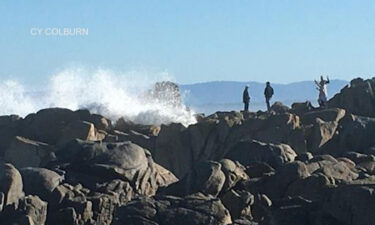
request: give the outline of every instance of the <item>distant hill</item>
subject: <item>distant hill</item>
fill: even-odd
[[[220,110],[238,110],[242,108],[242,93],[245,85],[249,84],[249,92],[251,96],[251,109],[254,110],[264,109],[264,97],[263,95],[265,84],[257,82],[244,82],[222,81],[212,81],[214,82],[196,83],[197,84],[180,85],[181,90],[184,95],[184,102],[189,106],[199,112],[211,113]],[[294,102],[300,102],[308,100],[317,105],[316,101],[318,94],[313,81],[302,81],[286,84],[271,84],[274,89],[275,93],[272,101],[280,101],[287,105],[289,105]],[[341,80],[332,80],[328,86],[328,92],[329,98],[333,97],[338,92],[346,85],[350,82]]]

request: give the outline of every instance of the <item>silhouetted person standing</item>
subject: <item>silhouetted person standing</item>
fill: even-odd
[[[244,111],[247,112],[249,111],[249,107],[250,97],[248,91],[249,86],[246,86],[243,92],[243,99],[244,107]]]
[[[328,85],[330,81],[327,75],[327,80],[324,80],[323,76],[320,77],[320,82],[317,82],[315,79],[316,88],[319,92],[318,102],[320,107],[325,107],[327,102],[327,83]]]
[[[274,93],[274,91],[270,84],[270,82],[266,82],[266,86],[264,92],[265,97],[267,106],[267,111],[270,112],[270,101]]]

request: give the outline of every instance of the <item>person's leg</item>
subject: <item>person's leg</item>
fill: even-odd
[[[249,104],[250,103],[246,102],[244,104],[244,111],[248,111]]]
[[[327,108],[327,101],[322,101],[323,108]]]
[[[323,101],[322,103],[321,99],[318,100],[319,107],[323,107]]]
[[[270,104],[269,100],[271,99],[267,98],[266,97],[267,111],[270,112]]]

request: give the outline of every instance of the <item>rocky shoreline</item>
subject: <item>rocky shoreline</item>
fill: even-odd
[[[291,108],[278,103],[273,104],[271,114],[264,113],[218,112],[209,116],[197,115],[197,123],[186,127],[180,124],[156,125],[140,125],[124,120],[112,121],[100,115],[84,110],[73,111],[60,108],[45,109],[22,118],[14,115],[0,117],[0,224],[71,225],[165,225],[169,224],[192,225],[256,225],[370,225],[375,223],[375,97],[374,93],[375,79],[365,80],[359,78],[352,81],[329,101],[326,109],[313,108],[309,102],[293,104]]]

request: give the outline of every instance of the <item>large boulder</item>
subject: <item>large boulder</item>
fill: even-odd
[[[159,127],[161,126],[151,125],[137,124],[129,120],[125,119],[122,117],[115,122],[114,129],[115,130],[122,132],[127,133],[131,131],[135,131],[135,132],[149,136],[158,136],[159,133],[161,128]]]
[[[373,155],[369,155],[356,152],[348,152],[343,155],[343,156],[353,161],[354,163],[359,164],[363,162],[371,161],[375,161],[375,156]]]
[[[37,196],[34,196],[30,195],[25,197],[25,198],[21,200],[18,208],[15,214],[21,215],[20,216],[20,221],[30,221],[32,225],[33,224],[35,225],[37,224],[44,225],[46,221],[47,213],[47,203],[43,201]]]
[[[321,173],[329,178],[334,180],[339,183],[344,182],[350,182],[358,178],[358,173],[355,168],[355,163],[348,159],[344,158],[337,160],[331,156],[327,155],[321,155],[323,156],[313,158],[307,166],[309,173]]]
[[[21,123],[18,135],[28,138],[32,140],[38,141],[53,145],[60,143],[69,139],[79,138],[85,140],[100,140],[104,138],[96,133],[96,129],[94,123],[102,129],[110,130],[110,125],[105,123],[110,123],[108,120],[99,116],[92,115],[87,111],[80,111],[74,112],[68,109],[60,108],[50,108],[48,109],[43,109],[34,114],[29,114]]]
[[[105,187],[103,186],[102,192],[106,187],[109,193],[104,193],[94,192],[86,188],[79,184],[73,186],[66,183],[61,184],[55,188],[52,194],[54,196],[48,204],[48,211],[47,224],[60,225],[73,224],[71,225],[92,224],[100,224],[107,225],[111,224],[115,208],[121,205],[125,204],[125,202],[120,202],[120,198],[125,198],[130,197],[125,201],[127,202],[134,196],[122,196],[120,193],[120,189],[125,188],[122,184],[126,184],[129,189],[126,193],[128,195],[132,195],[129,183],[114,179],[112,184]]]
[[[337,121],[332,121],[326,122],[319,118],[315,118],[315,121],[311,124],[309,128],[306,128],[306,133],[307,147],[308,151],[312,153],[316,153],[320,152],[322,146],[332,139],[336,132],[338,125]]]
[[[120,131],[114,130],[113,133],[115,140],[109,141],[107,142],[119,142],[130,141],[146,149],[151,150],[155,148],[155,138],[156,137],[152,136],[151,137],[133,130],[130,130],[126,133]],[[109,137],[108,134],[106,138]]]
[[[327,197],[327,193],[326,193],[329,188],[334,186],[335,182],[329,177],[322,173],[315,173],[310,176],[295,180],[295,181],[290,184],[287,188],[285,195],[295,197],[299,196],[303,197],[303,198],[311,201],[315,201],[323,199]]]
[[[90,141],[95,141],[104,139],[105,136],[97,131],[93,124],[85,121],[77,120],[78,121],[73,121],[68,124],[62,130],[57,142],[58,145],[63,145],[74,139],[78,139]]]
[[[101,115],[97,114],[92,114],[87,110],[82,109],[74,112],[76,114],[78,114],[79,119],[83,121],[86,121],[90,123],[94,124],[95,128],[96,128],[99,130],[107,131],[111,131],[113,128],[111,120],[108,119]]]
[[[19,116],[15,115],[11,115],[9,116],[0,116],[0,156],[3,156],[5,151],[13,140],[14,136],[16,136],[18,131],[18,129],[21,119]]]
[[[206,118],[203,122],[191,125],[187,128],[180,124],[162,125],[160,132],[156,139],[155,148],[151,151],[155,161],[169,170],[174,173],[177,177],[182,178],[189,172],[197,161],[211,160],[218,161],[222,159],[232,146],[240,140],[244,136],[250,135],[246,132],[246,128],[242,129],[240,125],[243,119],[243,114],[236,112],[219,112]]]
[[[321,205],[316,202],[305,199],[301,197],[294,197],[292,198],[288,198],[277,201],[273,201],[273,204],[268,211],[267,216],[268,214],[267,222],[262,224],[288,225],[300,225],[304,224],[313,225],[346,225],[349,223],[342,223],[331,216],[321,211]]]
[[[277,114],[281,114],[289,112],[290,108],[282,103],[283,102],[276,101],[271,107],[271,111],[275,112]]]
[[[279,199],[287,197],[289,192],[287,192],[290,185],[294,183],[295,181],[309,177],[311,175],[307,168],[306,164],[299,161],[294,162],[285,164],[280,168],[274,174],[270,176],[266,176],[259,179],[247,181],[245,184],[246,190],[247,190],[254,194],[264,194],[268,196],[272,201],[275,199]]]
[[[252,219],[251,210],[251,206],[254,202],[254,197],[251,193],[246,191],[242,191],[230,190],[221,196],[221,200],[224,205],[228,210],[230,213],[232,220],[241,219],[239,218],[251,220]]]
[[[47,203],[43,201],[37,196],[30,195],[20,199],[18,206],[13,208],[9,208],[0,215],[0,224],[3,225],[15,224],[26,225],[44,225],[46,221],[47,213]]]
[[[276,145],[263,143],[258,141],[251,140],[249,141],[244,141],[240,142],[229,151],[225,157],[232,160],[240,162],[242,165],[247,166],[253,163],[262,162],[268,163],[270,165],[275,168],[279,168],[285,163],[294,161],[294,159],[297,155],[290,146],[283,144]]]
[[[297,153],[306,152],[306,142],[304,132],[298,116],[288,113],[284,113],[270,116],[267,114],[262,116],[253,115],[245,120],[243,114],[234,112],[218,112],[204,119],[204,121],[190,126],[187,128],[180,124],[163,125],[158,136],[156,138],[155,147],[151,151],[155,161],[174,173],[177,177],[182,178],[191,170],[195,162],[207,160],[219,161],[224,158],[239,141],[252,139],[267,143],[277,144],[289,144]]]
[[[362,78],[358,78],[351,81],[349,85],[345,86],[342,90],[331,99],[329,100],[328,105],[330,107],[342,108],[353,114],[363,116],[375,117],[375,93],[374,95],[375,82],[374,78],[366,80],[360,79]]]
[[[233,190],[238,183],[250,179],[245,172],[245,168],[237,162],[234,162],[228,159],[224,159],[219,162],[208,161],[196,163],[192,171],[181,180],[180,181],[169,186],[157,194],[170,195],[184,197],[194,194],[200,193],[209,196],[220,197],[225,207],[229,210],[232,217],[236,219],[243,217],[251,218],[251,211],[250,207],[254,200],[250,192],[239,190]]]
[[[225,181],[222,190],[224,192],[228,191],[236,186],[237,183],[249,179],[249,176],[247,175],[245,167],[238,162],[239,161],[234,161],[227,159],[222,159],[220,162],[221,166],[221,170],[222,170],[225,176]]]
[[[35,141],[22,137],[17,136],[6,150],[4,160],[11,163],[18,168],[29,167],[42,167],[49,163],[50,161],[54,159],[54,154],[55,148],[45,143]]]
[[[177,181],[173,174],[169,173],[154,162],[149,152],[141,147],[130,142],[108,143],[98,143],[78,140],[74,140],[63,148],[57,152],[58,165],[67,165],[63,169],[67,172],[66,179],[72,182],[77,182],[81,183],[85,186],[95,189],[98,184],[108,183],[113,180],[119,179],[130,183],[135,193],[146,195],[153,195],[159,186],[166,186],[173,182]]]
[[[304,135],[303,129],[300,122],[299,116],[289,113],[273,115],[264,120],[260,127],[252,133],[252,139],[267,143],[280,144],[287,144],[291,146],[296,153],[301,153],[306,152],[306,141]]]
[[[39,196],[43,200],[49,202],[52,197],[52,193],[57,186],[63,181],[63,177],[55,172],[44,168],[37,168],[27,167],[19,170],[22,176],[24,191],[27,195],[35,195]]]
[[[324,151],[330,154],[339,155],[343,155],[347,152],[371,153],[371,147],[375,145],[375,118],[364,117],[351,115],[347,115],[339,122],[338,126],[337,131],[330,141],[328,142],[322,147]]]
[[[7,115],[5,116],[0,116],[0,127],[6,127],[12,125],[13,125],[17,122],[22,118],[17,115]]]
[[[292,105],[292,109],[290,111],[295,114],[299,116],[301,116],[308,112],[313,111],[315,109],[310,101],[305,101],[307,102],[301,102],[293,103]]]
[[[221,169],[221,164],[217,162],[210,161],[206,162],[202,162],[196,163],[191,172],[178,182],[173,184],[166,188],[164,193],[169,195],[180,196],[185,196],[200,192],[207,195],[217,196],[222,189],[226,178],[224,173]]]
[[[304,114],[301,118],[302,123],[307,125],[309,124],[313,124],[316,120],[318,118],[326,122],[337,122],[345,116],[345,111],[344,109],[334,108],[329,108],[331,109],[326,109],[318,111],[314,111],[310,112]]]
[[[158,196],[154,198],[140,198],[128,203],[127,205],[119,208],[116,212],[114,218],[113,225],[137,225],[141,224],[154,225],[172,224],[187,225],[227,225],[232,223],[231,217],[228,211],[224,206],[219,199],[199,194],[194,195],[185,197],[187,198],[182,198],[170,196]]]
[[[373,187],[360,186],[354,185],[347,185],[331,189],[332,193],[330,197],[326,199],[323,206],[323,210],[330,215],[339,221],[344,224],[363,225],[370,225],[374,224],[375,218],[375,204],[374,191]]]
[[[155,148],[152,152],[154,158],[156,162],[172,172],[179,178],[183,177],[192,167],[193,162],[190,160],[193,158],[192,153],[189,148],[188,141],[186,137],[186,128],[181,124],[171,124],[169,125],[162,125],[160,132],[156,140]]]
[[[0,210],[5,207],[9,205],[13,205],[13,204],[17,206],[20,198],[24,197],[22,177],[19,172],[13,165],[9,164],[0,163],[0,195],[2,196],[0,202]]]
[[[74,114],[74,112],[68,109],[58,108],[51,108],[45,109],[39,111],[35,114],[29,114],[22,122],[22,128],[20,136],[22,136],[34,140],[42,142],[49,144],[56,144],[62,133],[63,128],[71,122],[79,119],[77,114]]]

